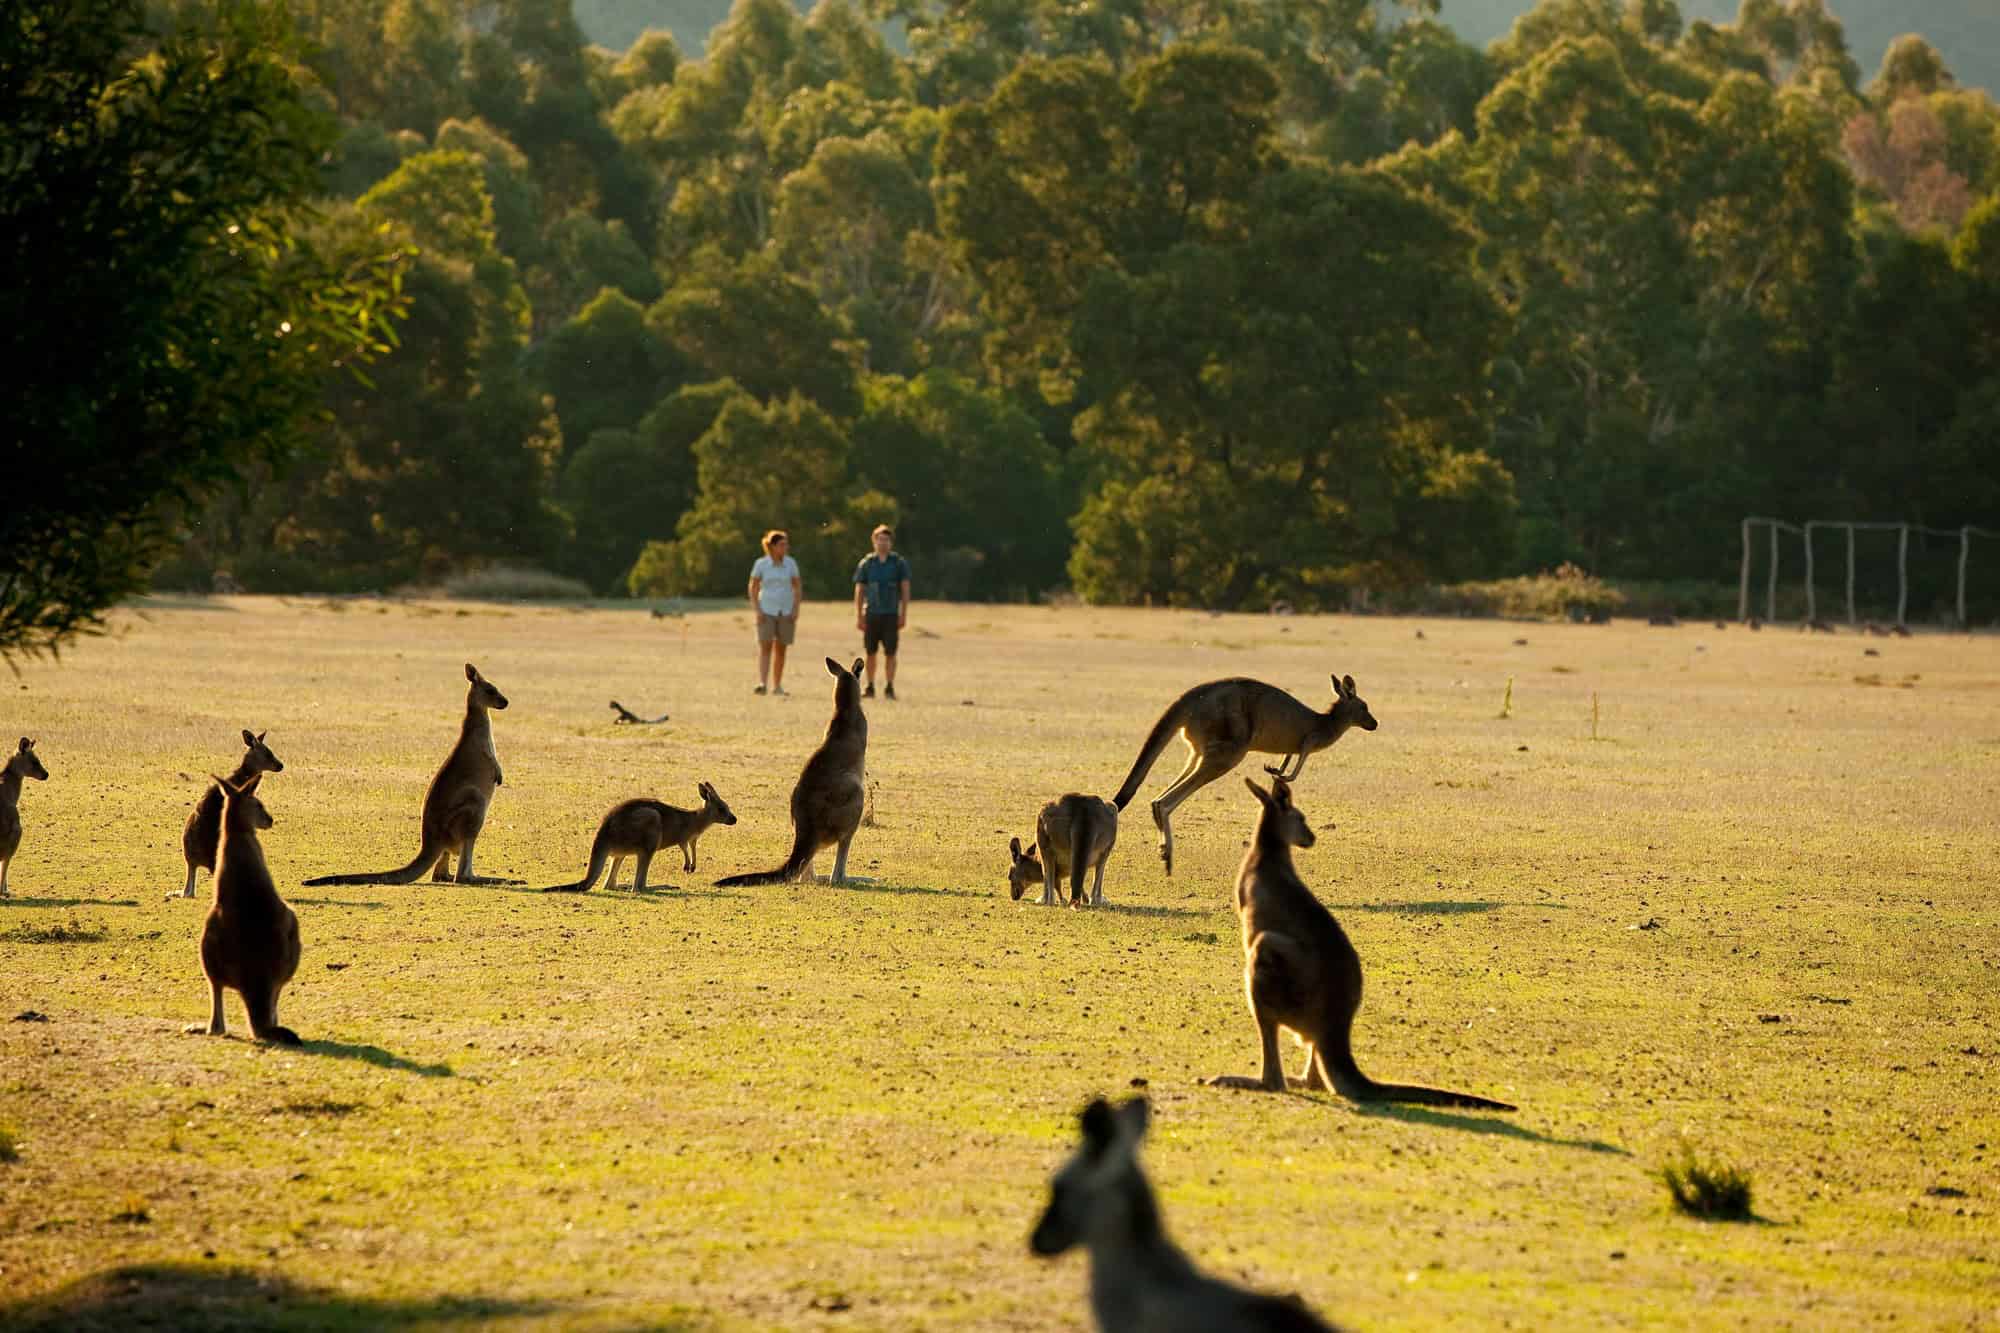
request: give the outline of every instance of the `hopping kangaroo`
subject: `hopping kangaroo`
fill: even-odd
[[[182,838],[182,848],[186,865],[185,888],[178,894],[168,893],[167,899],[194,897],[198,870],[216,870],[224,800],[221,789],[210,783],[185,823]],[[226,781],[233,786],[241,786],[260,774],[282,772],[284,765],[264,743],[265,732],[253,734],[245,728],[241,733],[247,752]]]
[[[503,781],[493,738],[489,710],[507,708],[509,701],[468,662],[464,669],[469,683],[465,714],[458,740],[430,782],[421,809],[420,848],[415,858],[403,867],[385,872],[335,874],[304,881],[309,886],[344,884],[409,884],[431,871],[435,881],[447,881],[451,855],[458,854],[458,884],[499,883],[473,874],[473,851],[494,791]]]
[[[1331,1089],[1356,1102],[1395,1102],[1503,1111],[1515,1111],[1515,1106],[1473,1095],[1421,1086],[1376,1083],[1360,1071],[1351,1052],[1351,1029],[1362,998],[1362,971],[1357,952],[1335,919],[1304,884],[1293,865],[1292,847],[1311,847],[1316,839],[1283,778],[1275,778],[1268,793],[1247,777],[1245,783],[1260,801],[1261,811],[1254,837],[1238,871],[1237,900],[1246,959],[1245,982],[1250,1008],[1262,1038],[1261,1077],[1224,1076],[1210,1080],[1210,1085],[1280,1091],[1288,1087],[1279,1056],[1279,1027],[1289,1028],[1307,1044],[1305,1076],[1298,1082],[1307,1089]]]
[[[710,783],[700,782],[697,787],[704,804],[697,810],[690,811],[647,798],[628,800],[613,807],[603,818],[592,844],[588,866],[583,878],[575,883],[544,888],[543,892],[582,892],[590,890],[608,859],[611,866],[605,889],[615,889],[620,867],[627,856],[636,857],[634,891],[646,891],[649,866],[654,855],[663,847],[678,846],[683,852],[685,872],[696,870],[696,841],[712,824],[734,825],[738,820]]]
[[[1331,1327],[1295,1301],[1252,1292],[1202,1274],[1165,1233],[1156,1200],[1136,1155],[1149,1120],[1148,1102],[1135,1097],[1114,1110],[1103,1100],[1094,1100],[1080,1115],[1083,1141],[1075,1155],[1052,1177],[1050,1202],[1029,1240],[1034,1253],[1053,1257],[1080,1243],[1089,1249],[1092,1309],[1099,1329],[1114,1333],[1328,1333]]]
[[[302,951],[296,913],[278,896],[257,833],[273,826],[273,820],[255,792],[262,777],[255,776],[239,786],[217,776],[224,795],[221,843],[215,878],[215,897],[199,946],[202,964],[211,989],[211,1013],[208,1025],[190,1025],[187,1032],[225,1036],[223,988],[235,989],[241,994],[255,1038],[289,1045],[301,1044],[297,1034],[277,1022],[279,992],[295,975]]]
[[[787,882],[809,875],[816,852],[831,844],[837,847],[831,882],[844,883],[848,849],[863,814],[867,722],[860,703],[860,688],[857,678],[865,665],[861,658],[855,659],[851,670],[826,657],[825,666],[835,680],[833,713],[821,744],[808,759],[792,791],[790,805],[795,841],[785,864],[772,871],[735,875],[716,881],[719,887]]]
[[[1249,678],[1231,678],[1195,686],[1170,705],[1152,729],[1114,802],[1121,811],[1128,805],[1156,759],[1177,732],[1190,749],[1182,774],[1151,803],[1152,816],[1161,833],[1161,857],[1170,876],[1173,862],[1172,813],[1196,791],[1232,770],[1250,750],[1286,756],[1278,767],[1265,767],[1271,776],[1296,781],[1308,756],[1333,744],[1351,727],[1373,732],[1378,724],[1357,692],[1353,677],[1333,676],[1334,702],[1326,712],[1315,712],[1284,690]]]
[[[18,803],[24,779],[47,780],[48,772],[34,752],[34,741],[23,736],[19,741],[18,749],[0,770],[0,897],[8,896],[7,877],[13,860],[21,842],[23,828],[18,811]]]
[[[1095,870],[1089,905],[1101,906],[1104,866],[1117,838],[1117,807],[1099,797],[1070,793],[1044,806],[1038,815],[1035,847],[1025,852],[1018,836],[1010,841],[1011,866],[1008,875],[1011,899],[1019,900],[1031,884],[1043,884],[1040,906],[1056,904],[1056,880],[1068,876],[1070,905],[1079,908],[1085,905],[1083,881],[1086,870]]]

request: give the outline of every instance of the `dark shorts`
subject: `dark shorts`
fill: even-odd
[[[899,638],[899,613],[869,614],[865,617],[864,648],[866,653],[873,654],[879,648],[892,657],[897,654]]]

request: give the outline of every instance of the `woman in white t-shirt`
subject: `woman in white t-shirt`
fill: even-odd
[[[756,617],[758,648],[759,680],[755,694],[785,694],[782,684],[787,649],[793,643],[802,596],[802,582],[797,564],[789,554],[789,539],[785,531],[773,529],[762,540],[764,555],[753,564],[748,589],[750,602]]]

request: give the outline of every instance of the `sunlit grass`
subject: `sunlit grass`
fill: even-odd
[[[715,878],[783,859],[788,788],[827,716],[823,655],[854,656],[851,611],[809,603],[781,698],[758,697],[748,613],[246,598],[158,607],[6,684],[4,724],[35,739],[52,778],[22,793],[25,840],[0,911],[0,1117],[25,1147],[0,1173],[0,1322],[123,1329],[139,1309],[289,1326],[1085,1329],[1082,1261],[1035,1262],[1025,1241],[1084,1101],[1144,1082],[1157,1116],[1145,1153],[1173,1234],[1210,1270],[1305,1299],[1352,1328],[1965,1325],[1991,1310],[2000,1133],[2000,903],[1993,895],[2000,644],[1945,637],[1886,642],[1775,631],[917,605],[893,702],[870,704],[873,813],[850,862],[872,884],[716,890]],[[1258,1068],[1230,880],[1254,813],[1239,772],[1180,808],[1175,876],[1162,875],[1143,798],[1126,813],[1099,912],[1048,911],[1006,901],[1006,845],[1055,794],[1114,790],[1159,708],[1196,680],[1255,674],[1323,705],[1331,672],[1353,673],[1382,726],[1311,759],[1295,793],[1320,836],[1298,865],[1361,951],[1368,985],[1355,1045],[1365,1071],[1518,1102],[1513,1117],[1356,1108],[1331,1097],[1216,1092],[1196,1080]],[[455,735],[470,660],[511,698],[494,726],[505,777],[478,848],[478,869],[539,885],[576,878],[602,811],[630,794],[690,805],[712,780],[742,821],[706,834],[692,876],[670,852],[652,870],[672,891],[554,898],[497,887],[299,888],[307,876],[407,862],[423,786]],[[305,958],[280,1012],[304,1048],[255,1047],[232,994],[229,1041],[181,1035],[208,1011],[195,948],[209,894],[181,903],[180,823],[206,775],[235,761],[242,727],[264,730],[287,769],[265,780],[267,857],[302,921]],[[1755,1171],[1758,1227],[1702,1227],[1663,1206],[1660,1167],[1684,1141]],[[669,724],[614,726],[609,698]],[[1177,746],[1144,784],[1153,794],[1177,772]],[[1856,687],[1864,671],[1912,688]]]

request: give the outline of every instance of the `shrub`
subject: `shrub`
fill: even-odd
[[[1691,1216],[1707,1220],[1745,1221],[1753,1219],[1751,1182],[1748,1173],[1733,1165],[1718,1160],[1702,1161],[1691,1147],[1683,1145],[1677,1160],[1668,1162],[1659,1172],[1678,1209]]]
[[[441,593],[448,598],[467,600],[588,600],[592,592],[585,582],[536,568],[510,565],[493,565],[453,576],[444,582]]]

